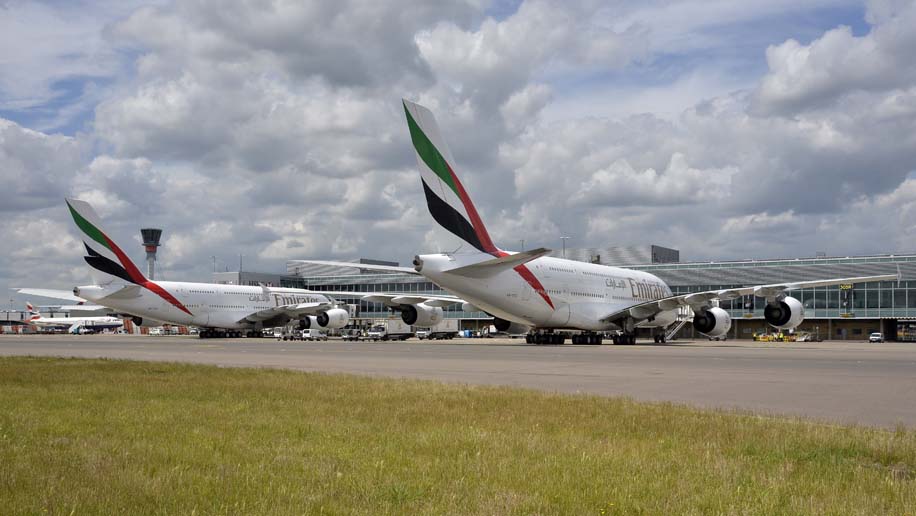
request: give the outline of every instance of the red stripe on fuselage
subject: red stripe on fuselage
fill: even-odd
[[[116,256],[125,270],[135,283],[155,293],[171,304],[189,315],[193,315],[187,308],[170,293],[162,287],[150,280],[146,279],[143,275],[126,255],[108,236],[103,233],[105,239],[109,248]]]
[[[524,264],[516,267],[514,269],[519,275],[529,283],[532,287],[545,301],[552,309],[556,309],[543,286],[533,273]]]
[[[164,289],[164,288],[150,280],[147,280],[141,284],[144,287],[160,296],[171,304],[189,315],[193,315],[187,308],[170,293]]]

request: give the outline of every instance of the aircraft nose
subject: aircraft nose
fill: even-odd
[[[80,289],[79,287],[75,287],[74,286],[73,291],[74,296],[80,297]]]
[[[418,255],[416,255],[413,260],[412,262],[416,271],[421,273],[423,266],[424,262],[423,261]]]

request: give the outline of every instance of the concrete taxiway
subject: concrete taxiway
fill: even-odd
[[[518,340],[475,339],[460,341],[431,342],[411,340],[403,342],[286,342],[269,339],[202,340],[192,337],[33,335],[21,336],[1,335],[0,355],[21,355],[112,358],[140,360],[189,362],[227,366],[275,367],[301,370],[426,379],[477,384],[497,384],[561,392],[621,396],[647,401],[667,401],[705,407],[741,409],[763,414],[804,416],[824,421],[890,427],[901,425],[916,427],[916,343],[761,343],[741,342],[619,346],[533,346]]]

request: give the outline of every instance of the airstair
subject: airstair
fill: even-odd
[[[686,305],[678,307],[677,317],[673,326],[668,329],[665,334],[665,341],[671,340],[687,323],[692,321],[694,314],[692,308]]]

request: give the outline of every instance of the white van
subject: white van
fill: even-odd
[[[302,330],[301,335],[302,340],[313,341],[328,340],[327,334],[321,330],[312,328],[310,329]]]

